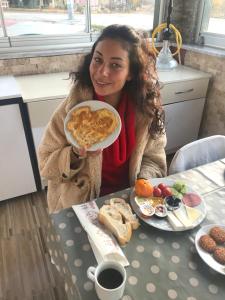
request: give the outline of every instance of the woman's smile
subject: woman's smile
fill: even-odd
[[[105,82],[97,80],[94,79],[95,83],[98,85],[103,87],[111,84],[112,83],[106,82]]]

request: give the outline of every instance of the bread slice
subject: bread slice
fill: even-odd
[[[100,208],[99,212],[98,217],[99,222],[103,224],[117,239],[120,244],[121,245],[127,244],[126,243],[130,240],[132,233],[132,227],[130,222],[127,222],[123,223],[123,220],[121,215],[117,209],[110,205],[104,205]]]
[[[126,222],[130,222],[132,227],[134,230],[138,228],[140,224],[135,214],[133,214],[130,206],[124,199],[120,198],[113,198],[109,200],[109,204],[115,208],[119,211],[123,218]]]

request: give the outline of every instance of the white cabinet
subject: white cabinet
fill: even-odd
[[[44,130],[57,106],[65,99],[69,92],[71,85],[71,80],[68,80],[70,75],[66,72],[60,72],[62,73],[40,74],[36,75],[20,76],[16,77],[16,81],[20,87],[23,100],[24,103],[26,103],[29,115],[31,129],[32,131],[34,143],[36,151],[40,143]]]
[[[0,138],[1,142],[0,149],[0,201],[12,198],[18,196],[34,192],[37,191],[32,167],[24,130],[20,112],[19,105],[17,104],[11,104],[7,105],[0,105]]]
[[[26,123],[26,112],[24,111],[19,89],[15,80],[12,76],[1,76],[0,79],[0,201],[31,193],[36,191],[38,184],[34,175],[35,163],[35,158],[34,153],[32,150],[31,144],[28,140],[31,135]],[[32,159],[29,157],[33,154]]]
[[[200,98],[200,99],[181,102],[170,104],[164,106],[166,119],[165,122],[166,126],[167,138],[167,145],[166,147],[167,153],[172,153],[182,146],[198,138],[198,134],[204,106],[205,100],[204,98]]]
[[[45,129],[53,113],[56,109],[59,104],[65,99],[69,92],[71,85],[71,81],[67,79],[69,78],[69,74],[64,72],[61,73],[43,74],[24,76],[19,76],[15,78],[20,88],[24,104],[27,108],[29,116],[29,125],[31,128],[34,145],[37,155],[37,150],[42,138]],[[46,185],[46,183],[42,178],[42,187]]]
[[[182,146],[197,139],[201,122],[210,74],[196,70],[183,66],[179,66],[171,71],[160,71],[159,76],[160,84],[162,88],[161,91],[162,100],[166,118],[165,122],[166,128],[167,140],[166,153],[173,153]]]

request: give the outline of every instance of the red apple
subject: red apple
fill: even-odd
[[[162,191],[159,187],[155,186],[153,190],[153,196],[156,197],[161,197],[162,195]]]
[[[162,190],[167,187],[164,183],[160,183],[158,186],[159,189]]]
[[[165,187],[162,191],[162,193],[163,197],[172,196],[172,191],[170,187]]]

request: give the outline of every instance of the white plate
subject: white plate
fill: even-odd
[[[187,187],[187,192],[192,192],[198,195],[201,199],[201,203],[197,206],[195,208],[199,209],[202,213],[200,217],[194,222],[191,228],[190,227],[186,228],[183,228],[179,230],[174,230],[167,219],[167,217],[163,218],[151,217],[153,218],[143,218],[141,214],[137,204],[135,201],[135,195],[136,197],[134,190],[132,192],[130,198],[131,205],[135,212],[139,217],[142,220],[149,225],[162,230],[169,231],[183,231],[192,229],[199,225],[204,219],[206,215],[206,208],[205,203],[202,197],[192,189],[188,186]],[[155,179],[151,179],[151,184],[155,186],[156,185],[163,183],[167,185],[168,186],[172,186],[176,181],[164,178],[153,178]]]
[[[73,107],[68,113],[65,119],[64,124],[64,130],[68,141],[73,145],[78,148],[80,148],[76,141],[73,137],[71,133],[66,127],[66,125],[70,118],[72,112],[76,109],[83,106],[88,106],[94,111],[100,109],[105,108],[111,111],[116,115],[119,122],[118,126],[116,128],[113,133],[109,135],[106,139],[101,142],[95,144],[91,146],[88,150],[89,151],[95,151],[101,149],[103,149],[109,146],[116,140],[120,133],[121,129],[121,120],[119,115],[115,108],[110,105],[107,103],[100,101],[92,100],[88,100],[90,101],[85,101]]]
[[[201,228],[200,228],[195,237],[195,245],[198,253],[204,262],[213,269],[218,272],[224,275],[225,275],[225,266],[224,266],[219,263],[213,258],[212,254],[208,253],[201,248],[198,243],[201,236],[205,234],[208,234],[211,228],[215,226],[218,226],[224,229],[225,229],[225,227],[224,225],[216,224],[209,224],[211,225],[206,225]]]

